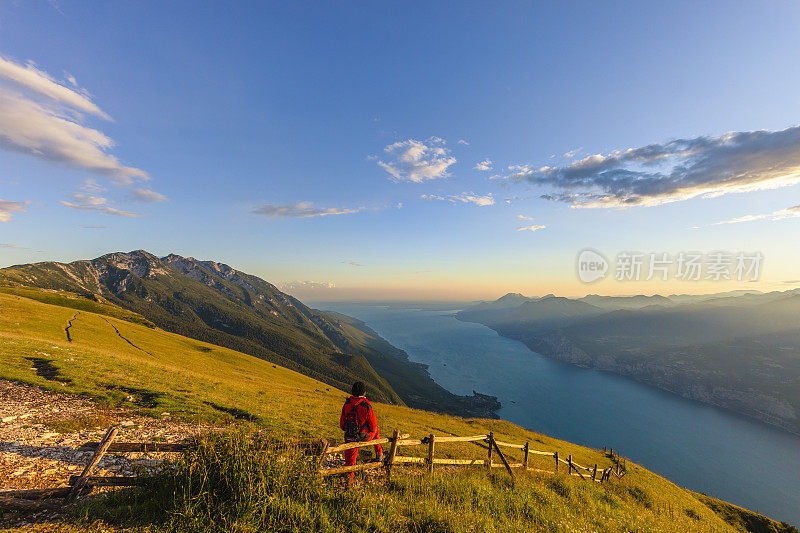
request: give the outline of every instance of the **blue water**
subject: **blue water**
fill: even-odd
[[[504,338],[485,326],[458,321],[452,315],[455,311],[412,309],[363,304],[325,303],[317,306],[361,319],[392,344],[406,351],[412,361],[428,364],[432,379],[455,394],[471,394],[473,390],[498,397],[503,405],[500,416],[532,430],[591,447],[612,447],[623,455],[685,487],[702,492],[796,525],[800,524],[800,437],[745,417],[670,394],[612,374],[580,368],[553,360],[532,352],[521,343]]]

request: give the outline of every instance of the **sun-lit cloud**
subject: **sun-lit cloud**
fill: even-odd
[[[129,194],[130,200],[143,203],[158,203],[167,200],[166,196],[150,189],[132,189]]]
[[[717,225],[739,223],[766,219],[773,220],[777,220],[789,218],[796,218],[800,217],[800,205],[796,205],[788,208],[764,214],[746,215],[739,217],[732,218],[727,220],[715,223],[712,225]]]
[[[103,225],[81,225],[80,227],[84,229],[106,229],[107,227]]]
[[[26,212],[25,206],[30,202],[12,201],[4,200],[0,199],[0,222],[9,222],[13,217],[13,213],[18,212]]]
[[[424,194],[419,197],[426,200],[433,200],[448,201],[452,203],[460,202],[467,203],[471,203],[480,206],[489,206],[493,205],[495,201],[492,194],[490,193],[482,195],[470,192],[466,192],[456,195],[450,195],[446,196],[430,194]]]
[[[364,209],[362,208],[314,208],[312,202],[305,201],[294,204],[287,205],[271,204],[266,204],[255,208],[251,210],[252,214],[260,215],[275,218],[308,218],[322,216],[349,214],[356,213]]]
[[[429,180],[449,177],[448,168],[456,162],[456,158],[452,156],[450,150],[446,148],[444,139],[433,137],[425,141],[410,139],[389,145],[383,150],[395,158],[388,162],[379,159],[376,163],[389,173],[395,180],[419,183]]]
[[[534,232],[547,227],[543,225],[531,225],[529,226],[522,226],[517,228],[517,231],[530,231]]]
[[[604,154],[591,155],[563,166],[551,166],[513,165],[508,167],[511,173],[502,177],[511,182],[521,182],[552,189],[541,197],[549,200],[569,203],[576,207],[599,208],[639,206],[651,206],[698,197],[709,198],[728,194],[786,187],[800,183],[800,125],[778,131],[760,131],[733,132],[715,137],[700,137],[680,139]]]
[[[104,214],[133,218],[142,216],[138,213],[120,210],[115,208],[110,205],[108,199],[90,194],[82,193],[76,193],[70,196],[73,202],[61,201],[64,206],[79,210],[94,211]]]
[[[25,250],[29,249],[29,248],[16,245],[7,243],[0,243],[0,248],[11,249],[21,250]]]
[[[531,217],[526,216],[519,214],[521,215],[517,215],[517,218],[523,220],[531,221],[534,219]]]
[[[47,73],[36,68],[35,64],[31,62],[24,66],[0,56],[0,77],[14,83],[23,88],[47,97],[53,101],[63,104],[71,108],[109,120],[111,118],[95,104],[84,91],[76,91],[63,86],[52,79]],[[76,86],[74,78],[70,81]]]
[[[493,169],[493,165],[494,163],[491,159],[487,158],[476,164],[475,169],[483,171],[488,171]]]
[[[567,152],[563,154],[563,157],[567,159],[573,159],[576,155],[582,151],[582,148],[578,148],[574,149]]]
[[[107,178],[117,186],[132,187],[135,183],[151,179],[144,170],[124,164],[110,152],[115,146],[113,140],[100,131],[88,125],[89,119],[112,120],[108,114],[100,109],[86,90],[78,87],[75,78],[66,74],[67,81],[62,84],[30,62],[23,65],[0,55],[0,149],[26,154],[39,159],[61,164]],[[147,193],[152,197],[163,196],[148,189]],[[92,208],[83,204],[74,204],[82,208]]]

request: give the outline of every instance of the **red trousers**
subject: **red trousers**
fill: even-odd
[[[345,466],[355,465],[357,460],[358,452],[361,448],[356,448],[350,449],[344,451]],[[382,455],[383,451],[381,444],[375,444],[374,449],[377,458],[380,459]],[[375,434],[368,440],[374,440],[380,438],[379,430],[376,429]],[[352,482],[354,478],[354,473],[348,473],[348,482]]]

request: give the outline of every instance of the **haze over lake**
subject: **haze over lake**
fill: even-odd
[[[774,519],[800,525],[800,437],[751,419],[658,390],[615,375],[577,367],[546,358],[480,324],[461,322],[452,316],[456,309],[432,309],[422,303],[419,309],[391,305],[336,303],[316,303],[318,308],[336,311],[360,319],[391,343],[407,352],[412,361],[427,364],[432,378],[453,393],[470,395],[473,390],[498,397],[503,405],[498,416],[533,430],[579,444],[595,447],[612,447],[623,455],[685,487],[717,497],[765,514]]]

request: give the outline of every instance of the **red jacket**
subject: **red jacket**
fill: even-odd
[[[360,426],[364,428],[362,432],[368,435],[369,438],[364,440],[370,440],[374,438],[378,432],[378,428],[375,414],[370,402],[364,397],[357,397],[351,396],[345,403],[342,409],[340,417],[340,429],[345,430],[345,420],[347,415],[356,409],[356,414]]]

